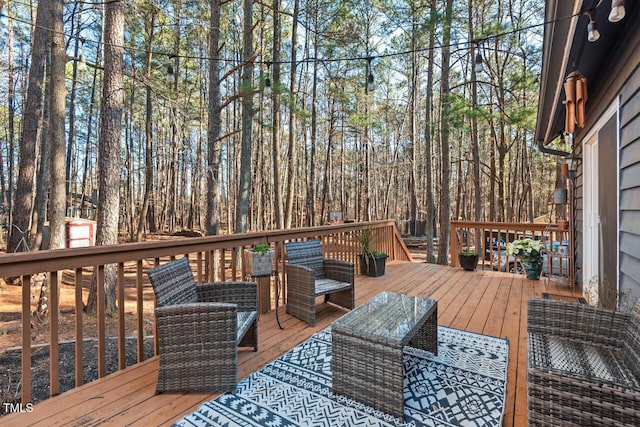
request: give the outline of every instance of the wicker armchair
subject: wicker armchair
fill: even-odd
[[[287,276],[287,299],[286,312],[306,322],[311,326],[315,326],[316,314],[316,297],[324,295],[325,301],[351,310],[355,307],[354,288],[354,263],[332,259],[324,259],[322,252],[320,240],[311,240],[302,242],[290,242],[285,244],[288,259],[288,263],[285,268]]]
[[[583,426],[640,425],[640,299],[636,304],[631,314],[622,313],[584,305],[552,300],[532,299],[528,301],[528,391],[529,425],[541,426],[560,425]]]
[[[156,393],[167,391],[235,391],[237,380],[237,350],[239,346],[252,347],[257,351],[258,341],[257,312],[257,285],[252,282],[225,282],[196,285],[187,258],[181,258],[150,270],[148,274],[156,295],[156,306],[155,313],[158,333],[159,359],[159,369]]]

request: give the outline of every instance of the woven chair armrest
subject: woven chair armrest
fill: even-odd
[[[156,321],[158,329],[158,334],[160,354],[167,353],[175,353],[177,348],[188,359],[190,354],[203,351],[206,346],[215,345],[220,348],[225,347],[232,353],[235,349],[237,337],[237,308],[235,304],[217,303],[189,303],[180,305],[157,307],[155,311]]]
[[[187,315],[193,313],[202,313],[206,315],[213,313],[219,313],[230,318],[235,318],[238,309],[236,304],[212,302],[199,302],[197,303],[191,303],[167,306],[157,307],[155,309],[156,318],[161,317],[172,317],[179,318],[179,316]]]
[[[618,348],[623,347],[626,328],[630,315],[606,309],[593,307],[587,305],[555,300],[539,299],[528,299],[528,332],[565,338],[572,341],[589,343],[593,345],[603,345]]]
[[[314,272],[309,268],[299,265],[287,264],[285,267],[288,288],[291,292],[291,288],[303,291],[304,294],[315,294],[315,279]]]
[[[324,262],[325,273],[326,277],[331,279],[336,280],[347,283],[354,284],[354,264],[350,262],[341,260],[333,259],[325,259]]]
[[[257,285],[255,282],[243,281],[228,281],[224,282],[215,282],[196,285],[198,293],[199,301],[206,302],[215,302],[236,304],[239,311],[257,311],[258,307],[258,298]]]

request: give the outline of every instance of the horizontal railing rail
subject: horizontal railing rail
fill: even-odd
[[[75,313],[75,387],[83,384],[83,324],[90,322],[96,322],[97,346],[97,369],[99,378],[106,376],[106,362],[107,314],[105,310],[106,295],[104,287],[108,266],[115,265],[117,310],[115,327],[118,343],[118,369],[126,368],[125,337],[132,332],[137,340],[137,362],[143,361],[145,291],[150,292],[146,270],[163,262],[182,256],[189,257],[197,281],[236,280],[247,277],[242,250],[258,243],[267,243],[276,251],[275,272],[283,276],[285,260],[284,242],[317,238],[321,240],[326,257],[350,261],[359,264],[360,244],[357,238],[363,230],[370,229],[373,233],[372,250],[387,252],[389,260],[411,261],[411,256],[392,220],[364,223],[349,223],[315,227],[190,238],[178,238],[159,241],[31,252],[0,255],[0,278],[20,283],[22,287],[21,330],[22,337],[21,398],[23,404],[30,403],[32,398],[31,353],[31,328],[32,318],[31,277],[45,272],[49,285],[48,311],[50,358],[50,397],[59,394],[59,336],[60,284],[73,287],[73,305]],[[96,280],[97,312],[95,317],[83,314],[88,284]],[[127,331],[125,321],[125,293],[127,286],[135,307],[136,331]],[[155,304],[148,299],[145,304]]]
[[[517,260],[512,256],[506,255],[506,247],[508,243],[524,238],[532,238],[540,240],[549,248],[561,236],[564,230],[560,229],[557,224],[549,223],[515,223],[493,222],[459,221],[451,221],[450,230],[450,266],[455,267],[459,266],[458,253],[465,251],[476,251],[479,256],[478,262],[481,267],[501,271],[513,272],[517,271]]]

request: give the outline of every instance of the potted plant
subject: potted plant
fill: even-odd
[[[361,274],[373,277],[378,277],[384,275],[386,263],[387,255],[386,253],[372,249],[373,237],[373,231],[371,228],[363,229],[358,238],[358,240],[361,246],[360,263],[360,270]]]
[[[273,251],[267,243],[259,243],[249,249],[245,249],[246,263],[246,273],[254,277],[259,276],[266,276],[271,275],[274,261],[274,249]]]
[[[527,278],[533,280],[538,280],[542,271],[543,261],[543,255],[546,251],[545,247],[541,241],[529,238],[525,238],[507,244],[506,254],[518,258],[522,263],[526,271]]]
[[[465,251],[459,252],[458,257],[460,265],[465,271],[474,271],[477,267],[479,256],[476,251],[467,250]]]

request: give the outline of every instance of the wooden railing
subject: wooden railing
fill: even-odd
[[[450,236],[450,266],[455,267],[459,266],[458,254],[463,251],[476,251],[479,255],[479,265],[484,268],[508,272],[517,267],[517,261],[514,257],[506,255],[506,244],[526,237],[538,239],[547,245],[551,246],[553,241],[562,240],[561,234],[566,231],[560,230],[556,224],[534,223],[515,223],[460,221],[451,221]]]
[[[246,276],[241,250],[258,243],[266,243],[276,250],[275,271],[282,275],[286,261],[284,254],[284,242],[321,238],[325,257],[355,262],[358,273],[360,247],[357,237],[365,228],[371,228],[374,236],[372,249],[386,252],[391,260],[411,261],[411,257],[398,232],[393,221],[378,221],[369,223],[355,223],[305,228],[191,238],[185,238],[139,243],[134,243],[0,255],[0,277],[19,281],[22,286],[22,364],[21,399],[24,405],[31,402],[31,327],[32,317],[30,280],[33,275],[47,273],[50,289],[48,310],[50,357],[50,396],[60,393],[59,380],[59,284],[64,275],[64,284],[74,286],[75,328],[75,387],[83,384],[83,322],[96,321],[98,357],[97,364],[99,378],[106,376],[106,349],[105,266],[116,265],[116,282],[118,358],[118,369],[125,369],[125,273],[135,282],[135,304],[137,351],[138,362],[144,361],[143,287],[148,286],[147,269],[180,256],[187,256],[191,261],[198,283],[216,280],[239,280]],[[83,314],[83,287],[92,281],[95,275],[97,283],[97,311],[95,319]]]

